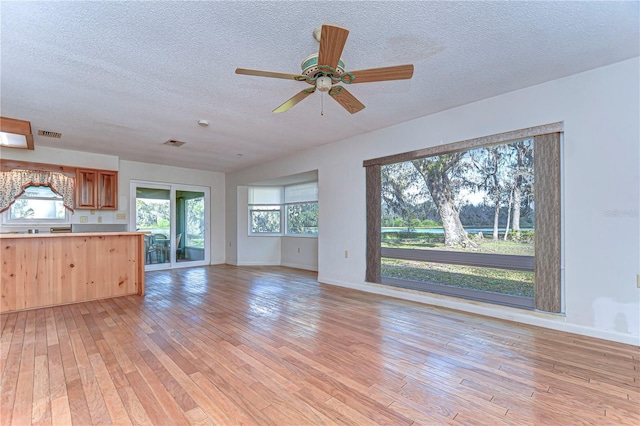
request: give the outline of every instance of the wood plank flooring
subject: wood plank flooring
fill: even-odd
[[[314,273],[279,267],[237,267],[223,265],[147,273],[147,294],[0,315],[0,425],[56,424],[231,425],[329,425],[532,424],[555,425],[586,424],[640,424],[640,348],[452,311],[317,283]]]

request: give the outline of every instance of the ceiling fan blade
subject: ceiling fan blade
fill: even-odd
[[[291,98],[278,107],[271,112],[275,113],[280,113],[288,111],[291,108],[311,94],[315,91],[315,87],[313,88],[305,89],[299,92]]]
[[[246,69],[242,68],[236,68],[236,74],[249,75],[263,77],[276,78],[294,80],[305,80],[306,78],[305,76],[294,74],[275,72],[259,70]]]
[[[318,65],[326,65],[332,68],[336,68],[346,42],[349,32],[350,31],[344,28],[325,24],[322,27],[320,37],[320,44],[318,58]]]
[[[329,95],[332,97],[349,112],[353,114],[358,112],[365,108],[365,105],[363,104],[354,96],[343,87],[341,86],[335,86],[329,91]]]
[[[405,65],[368,69],[349,72],[355,77],[351,83],[362,83],[382,81],[396,80],[409,79],[413,77],[414,67],[412,64]]]

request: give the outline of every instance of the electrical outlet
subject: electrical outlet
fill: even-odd
[[[116,213],[116,219],[119,220],[125,220],[126,218],[126,214],[124,213]]]
[[[91,209],[93,210],[90,210],[90,215],[95,215],[95,210]]]
[[[99,224],[102,223],[102,216],[98,216],[97,221]]]
[[[345,258],[348,258],[349,257],[349,253],[348,250],[345,250],[344,255]]]

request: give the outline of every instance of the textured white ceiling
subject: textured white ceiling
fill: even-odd
[[[41,129],[63,133],[62,140],[34,136],[36,145],[116,155],[123,159],[226,172],[450,108],[640,55],[639,2],[359,2],[281,2],[51,2],[1,1],[1,115],[31,121],[35,133]],[[348,70],[414,63],[416,72],[411,80],[354,85],[349,88],[367,107],[353,116],[328,97],[315,93],[284,114],[271,114],[273,109],[306,86],[303,82],[235,75],[237,67],[296,73],[302,60],[319,49],[311,31],[325,22],[351,30],[342,56]],[[180,148],[161,145],[170,138],[188,143]],[[196,125],[199,118],[211,121],[208,129]],[[324,116],[319,114],[324,99]]]

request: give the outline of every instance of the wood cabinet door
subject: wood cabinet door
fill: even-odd
[[[76,169],[76,196],[75,205],[76,209],[96,209],[98,205],[98,196],[97,192],[98,186],[98,171],[90,169]]]
[[[118,179],[117,172],[109,171],[100,171],[98,177],[98,190],[99,198],[98,209],[117,209],[117,203],[118,199],[117,195]]]

